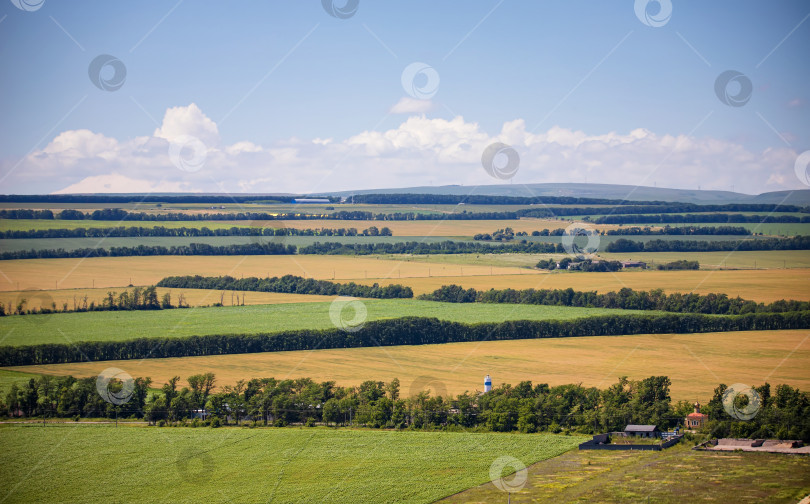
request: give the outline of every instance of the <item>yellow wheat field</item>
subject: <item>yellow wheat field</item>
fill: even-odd
[[[755,331],[677,335],[647,335],[591,337],[448,344],[303,351],[66,364],[9,368],[28,372],[59,375],[94,376],[109,367],[117,367],[134,376],[150,376],[157,387],[176,374],[183,378],[200,372],[214,372],[220,385],[234,384],[237,380],[259,377],[291,378],[310,377],[318,381],[333,380],[344,386],[357,385],[363,381],[401,379],[403,396],[415,393],[425,387],[453,394],[483,389],[483,376],[490,373],[494,382],[516,384],[523,380],[553,385],[580,383],[586,386],[606,387],[622,376],[638,379],[653,375],[667,375],[672,379],[672,399],[707,402],[718,383],[759,385],[767,381],[773,384],[785,383],[807,390],[810,386],[810,331]]]
[[[0,291],[14,291],[36,289],[75,289],[119,287],[130,285],[151,285],[168,275],[185,275],[279,276],[290,274],[319,279],[354,280],[439,276],[464,275],[514,274],[519,273],[540,274],[512,267],[494,267],[478,265],[462,266],[382,259],[371,256],[296,256],[160,256],[138,257],[110,257],[79,259],[37,259],[4,261],[0,262]]]
[[[206,306],[221,302],[225,306],[230,306],[234,304],[254,305],[332,301],[334,297],[330,296],[278,293],[256,292],[236,292],[199,289],[181,289],[157,288],[158,297],[162,298],[165,293],[170,293],[172,304],[177,305],[180,293],[184,296],[184,301],[190,306]],[[88,303],[94,302],[98,305],[106,297],[108,292],[119,293],[132,288],[114,288],[78,289],[43,290],[15,291],[0,292],[0,303],[12,310],[24,299],[26,309],[50,307],[54,304],[61,311],[66,302],[70,310],[83,306],[85,295]]]

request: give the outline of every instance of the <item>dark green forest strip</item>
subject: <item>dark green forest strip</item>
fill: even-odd
[[[75,362],[215,355],[285,351],[383,346],[437,344],[456,342],[616,335],[686,333],[760,330],[810,329],[810,311],[782,313],[762,313],[731,316],[719,316],[696,314],[634,315],[612,315],[562,321],[511,321],[500,323],[465,324],[429,318],[409,317],[369,322],[355,332],[347,332],[339,329],[319,330],[302,330],[273,333],[214,335],[180,338],[142,338],[120,342],[78,342],[74,344],[50,344],[10,347],[0,347],[0,366],[36,365]]]
[[[810,310],[810,301],[781,300],[766,304],[740,298],[730,298],[725,293],[712,293],[704,295],[693,293],[674,293],[667,295],[661,288],[648,291],[635,291],[629,288],[624,288],[619,291],[600,294],[594,291],[576,291],[571,288],[565,289],[529,289],[519,290],[511,289],[480,291],[471,288],[466,290],[459,285],[445,285],[431,293],[418,296],[422,300],[457,303],[499,303],[601,308],[663,311],[681,313],[693,313],[723,315],[738,315],[752,313],[777,313]]]
[[[376,283],[371,286],[357,284],[353,282],[343,283],[307,278],[291,275],[280,277],[265,278],[251,277],[237,279],[230,276],[209,277],[197,276],[174,276],[164,278],[158,282],[157,287],[245,291],[266,292],[337,296],[347,296],[384,299],[413,298],[412,288],[396,284],[381,287]]]

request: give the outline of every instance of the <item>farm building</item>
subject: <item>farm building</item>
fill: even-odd
[[[646,269],[647,265],[645,262],[641,261],[635,261],[629,260],[631,261],[622,261],[622,268],[626,269],[627,268],[635,268]]]
[[[708,416],[704,414],[700,413],[700,405],[697,401],[694,405],[694,412],[687,415],[685,419],[685,424],[686,428],[691,429],[699,429],[703,427],[708,420]]]
[[[661,432],[656,425],[638,425],[630,424],[625,427],[624,433],[629,436],[646,437],[650,438],[655,437],[661,437]]]

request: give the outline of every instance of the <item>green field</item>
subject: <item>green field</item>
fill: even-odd
[[[559,455],[585,440],[581,437],[556,435],[528,435],[408,432],[282,428],[278,429],[117,427],[80,425],[0,427],[0,489],[0,501],[8,503],[59,502],[111,503],[116,502],[390,502],[428,503],[490,480],[490,466],[501,456],[515,457],[526,465]]]
[[[325,329],[334,327],[330,317],[330,303],[291,303],[287,304],[200,308],[151,311],[113,311],[0,317],[0,345],[10,346],[51,343],[71,343],[79,341],[118,341],[141,337],[178,337],[194,335],[267,332],[302,329]],[[605,314],[632,314],[642,311],[550,306],[482,304],[471,305],[402,299],[404,300],[363,300],[367,310],[367,321],[411,316],[434,317],[445,320],[471,323],[516,320],[570,319]],[[348,308],[343,318],[350,321],[354,316]]]
[[[619,451],[587,451],[573,450],[553,459],[541,462],[529,468],[527,484],[522,490],[513,494],[511,501],[515,503],[540,502],[658,503],[675,504],[686,502],[743,503],[797,503],[810,492],[810,456],[758,453],[712,453],[690,450],[695,443],[684,442],[672,448],[659,452]],[[490,482],[441,501],[449,503],[503,502],[503,493]]]

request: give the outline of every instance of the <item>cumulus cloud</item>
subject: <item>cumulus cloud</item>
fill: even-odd
[[[171,141],[184,136],[190,136],[198,138],[209,146],[216,146],[219,142],[219,134],[217,125],[201,111],[196,104],[192,103],[188,106],[184,107],[180,106],[167,109],[163,119],[161,127],[157,128],[153,134],[154,137],[161,138]]]
[[[402,114],[425,113],[431,110],[433,106],[432,100],[421,100],[409,97],[403,97],[388,111],[393,114]]]
[[[520,154],[520,166],[513,183],[571,182],[609,183],[684,188],[727,189],[734,183],[736,190],[750,193],[803,187],[792,170],[797,153],[789,148],[769,148],[757,153],[731,141],[675,135],[661,135],[642,128],[626,132],[609,132],[596,135],[556,126],[539,133],[528,131],[522,118],[504,123],[499,131],[491,134],[460,116],[449,119],[410,116],[393,129],[382,131],[363,131],[343,140],[291,138],[262,146],[246,140],[221,146],[218,128],[195,104],[167,109],[161,125],[152,135],[120,140],[87,130],[73,130],[60,133],[46,147],[29,155],[4,184],[9,192],[141,192],[163,191],[246,192],[289,192],[300,193],[373,188],[452,184],[477,185],[504,183],[490,177],[481,165],[481,154],[493,141],[511,145]],[[179,169],[169,154],[171,141],[189,136],[199,138],[207,149],[203,165],[193,171]]]

